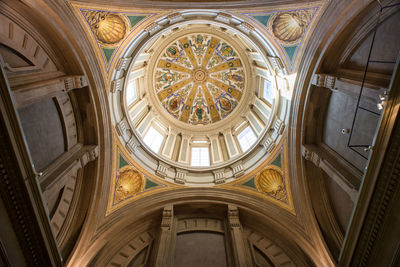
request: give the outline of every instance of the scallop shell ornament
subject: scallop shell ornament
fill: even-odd
[[[270,167],[265,169],[260,173],[256,176],[255,183],[257,190],[266,194],[276,199],[280,200],[287,201],[287,194],[285,188],[284,180],[282,172],[279,168]]]
[[[96,11],[85,11],[83,12],[87,19],[94,34],[101,45],[111,47],[116,45],[124,39],[127,33],[129,28],[127,19],[123,16],[119,14],[106,12]]]
[[[278,41],[285,45],[293,45],[299,42],[304,34],[307,27],[311,20],[312,16],[312,12],[309,10],[300,10],[296,11],[277,13],[270,19],[270,24],[269,26],[270,30]]]
[[[117,203],[130,197],[142,191],[144,187],[144,179],[142,175],[134,168],[130,166],[126,166],[119,170],[117,177],[117,183],[115,188],[114,203]]]

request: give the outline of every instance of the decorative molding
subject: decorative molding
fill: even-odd
[[[136,149],[140,146],[137,142],[136,138],[132,137],[131,137],[126,144],[127,145],[125,145],[128,151],[133,154],[138,150]]]
[[[275,56],[269,56],[268,58],[271,63],[275,69],[280,70],[278,71],[282,71],[284,68],[284,66],[280,58]]]
[[[147,231],[137,236],[124,246],[115,253],[112,258],[107,265],[104,262],[104,265],[96,262],[96,266],[99,265],[106,266],[128,266],[131,261],[141,252],[145,249],[150,249],[153,242],[155,234],[154,231]],[[146,259],[143,261],[146,262],[150,253],[148,251],[146,254]]]
[[[259,233],[252,230],[250,234],[246,237],[249,243],[252,256],[255,258],[255,254],[253,246],[257,247],[268,259],[272,262],[273,266],[288,266],[292,267],[296,266],[300,266],[300,264],[295,264],[285,252],[284,250],[283,250],[273,242],[264,236]]]
[[[99,146],[95,145],[97,146],[86,146],[83,148],[85,151],[81,157],[80,159],[81,165],[81,167],[88,165],[86,164],[97,159],[99,155]]]
[[[315,166],[320,167],[321,157],[315,152],[309,149],[304,146],[302,146],[302,156],[307,160],[312,162]]]
[[[65,91],[67,91],[67,92],[71,90],[81,88],[87,86],[88,84],[86,77],[82,75],[74,75],[76,76],[72,76],[65,78],[64,83],[65,87]]]
[[[237,206],[232,205],[228,205],[228,218],[229,226],[232,228],[241,228],[241,226],[239,218],[239,211]]]
[[[176,183],[183,184],[185,184],[186,180],[186,176],[188,172],[188,171],[176,168],[176,170],[175,179],[174,179]]]
[[[251,32],[255,30],[255,28],[251,25],[249,23],[243,22],[241,23],[236,27],[241,30],[247,34],[249,35]]]
[[[277,117],[276,117],[274,125],[274,130],[280,135],[282,134],[285,128],[285,126],[284,122]]]
[[[276,145],[275,141],[271,138],[273,137],[268,136],[268,138],[266,140],[263,144],[264,148],[266,149],[268,153],[271,153],[275,147]]]
[[[57,78],[28,83],[27,83],[13,87],[13,94],[18,108],[37,102],[41,101],[43,99],[48,99],[56,96],[58,97],[72,90],[82,88],[87,86],[87,81],[85,76],[79,75],[73,76],[65,76]]]
[[[7,211],[7,215],[13,223],[12,226],[16,234],[20,246],[23,252],[26,264],[33,266],[62,266],[62,259],[56,241],[52,232],[48,215],[44,207],[38,181],[38,177],[34,176],[34,171],[29,165],[30,159],[24,140],[17,114],[11,97],[12,93],[8,85],[3,64],[0,60],[0,103],[2,107],[0,111],[0,195]]]
[[[228,14],[229,13],[219,12],[215,18],[216,21],[219,21],[224,23],[229,24],[232,18],[232,15]]]
[[[239,161],[235,163],[230,166],[232,169],[233,175],[236,179],[237,178],[243,175],[244,173],[244,169],[242,161]]]
[[[325,74],[314,74],[313,78],[312,79],[312,84],[317,86],[327,88],[331,90],[335,90],[335,83],[337,78],[336,77]]]
[[[130,57],[126,58],[120,58],[115,68],[116,68],[117,72],[118,71],[126,70],[128,68],[130,61],[131,63],[132,58]]]
[[[203,231],[225,233],[224,224],[221,220],[213,218],[205,218],[202,217],[198,218],[189,218],[179,219],[177,225],[177,234],[185,232]]]
[[[125,116],[119,123],[117,123],[116,127],[117,133],[121,136],[123,136],[125,133],[129,128],[129,127],[126,121],[126,120]]]
[[[181,13],[177,12],[167,16],[167,20],[168,19],[170,24],[173,24],[184,20],[184,18]]]
[[[166,228],[164,229],[170,230],[172,225],[174,214],[173,210],[173,206],[171,205],[167,205],[169,206],[164,207],[162,214],[161,228]]]
[[[156,171],[155,172],[157,175],[163,178],[165,178],[167,175],[167,171],[170,167],[170,166],[166,164],[161,161],[158,161],[158,166]]]
[[[392,137],[388,145],[388,149],[385,156],[380,173],[376,180],[377,181],[372,193],[370,204],[364,203],[369,207],[365,218],[363,224],[354,253],[352,257],[352,266],[369,266],[380,257],[378,250],[382,245],[382,238],[388,230],[388,225],[392,225],[392,227],[400,227],[394,222],[389,221],[389,212],[396,212],[397,203],[400,190],[400,130],[399,119],[397,118],[395,127],[391,135]],[[363,181],[368,182],[369,180]]]
[[[220,169],[220,170],[213,171],[214,177],[214,183],[216,184],[220,184],[225,183],[226,179],[225,177],[225,173],[224,169]]]
[[[309,145],[303,145],[301,148],[302,155],[306,160],[311,161],[314,165],[322,170],[341,188],[348,194],[352,201],[356,201],[357,194],[357,190],[345,176],[326,159],[320,156],[319,152],[316,152],[317,148]]]
[[[162,26],[155,22],[154,22],[150,24],[145,28],[145,31],[149,33],[151,35],[155,34],[157,32],[164,27],[162,27]]]
[[[123,76],[122,78],[114,80],[113,82],[112,80],[111,89],[111,93],[114,93],[118,91],[122,91],[122,89],[124,85],[125,78]]]

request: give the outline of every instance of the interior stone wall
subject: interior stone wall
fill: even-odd
[[[185,267],[189,266],[194,267],[203,267],[205,266],[222,267],[228,266],[226,258],[224,235],[218,233],[198,232],[187,232],[185,233],[177,234],[174,267]]]
[[[371,60],[379,60],[395,62],[397,58],[400,45],[398,31],[398,26],[400,23],[400,12],[398,11],[387,19],[383,18],[383,20],[379,27],[378,27],[374,45]],[[346,64],[349,68],[358,69],[363,71],[368,55],[372,38],[372,34],[370,34],[354,53]],[[371,63],[369,67],[370,71],[391,75],[393,70],[394,64]]]
[[[35,167],[38,171],[42,170],[58,157],[65,151],[64,137],[61,119],[54,100],[55,99],[44,99],[41,101],[19,109],[19,113],[24,132]]]
[[[359,170],[363,171],[366,165],[367,161],[362,157],[352,150],[348,148],[347,143],[348,145],[349,134],[342,134],[342,129],[351,129],[351,127],[357,103],[357,95],[355,94],[341,91],[334,91],[331,95],[326,116],[324,132],[323,138],[323,142],[335,151]],[[372,144],[373,139],[377,125],[379,120],[379,116],[370,113],[363,110],[359,110],[351,139],[351,144],[360,145],[368,145]],[[374,111],[376,111],[376,103],[378,99],[378,91],[374,90],[375,98],[364,99],[361,103],[364,107],[368,106],[372,106]],[[358,151],[365,156],[369,156],[361,147],[356,151]]]
[[[327,193],[330,200],[331,206],[340,225],[344,233],[346,231],[348,224],[350,220],[354,203],[341,187],[337,185],[337,183],[331,179],[325,176],[325,184]]]

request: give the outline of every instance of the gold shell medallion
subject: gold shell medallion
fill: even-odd
[[[309,10],[299,10],[295,11],[278,13],[274,14],[272,18],[269,21],[269,30],[273,33],[274,37],[278,39],[279,42],[285,45],[293,45],[299,42],[304,34],[307,27],[311,20],[312,16],[312,12]]]
[[[270,196],[276,199],[286,201],[287,199],[287,194],[285,189],[284,178],[282,172],[279,168],[273,166],[269,166],[257,175],[255,179],[255,183],[257,190]]]
[[[83,12],[87,19],[94,34],[101,45],[110,47],[115,46],[125,38],[128,32],[129,24],[127,20],[124,16],[117,13],[113,13],[97,11],[83,11]]]
[[[137,171],[134,167],[130,166],[125,166],[118,171],[117,178],[117,182],[115,190],[114,203],[117,203],[130,197],[142,191],[144,187],[144,179],[142,174]]]

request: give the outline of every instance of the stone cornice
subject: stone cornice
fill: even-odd
[[[4,74],[3,64],[0,61],[0,86],[1,90],[0,99],[1,103],[0,130],[0,194],[7,208],[8,215],[13,223],[14,230],[16,234],[25,257],[26,262],[33,266],[62,266],[62,260],[54,237],[52,231],[47,213],[44,207],[38,181],[29,156],[21,129],[11,96],[11,92]]]

